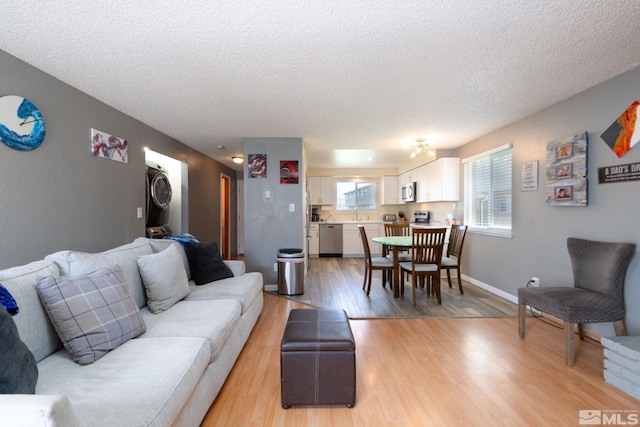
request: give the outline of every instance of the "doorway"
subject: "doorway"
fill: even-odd
[[[230,177],[223,174],[221,174],[221,190],[220,188],[221,200],[220,224],[221,228],[220,232],[221,240],[221,250],[223,259],[231,259],[230,246]]]

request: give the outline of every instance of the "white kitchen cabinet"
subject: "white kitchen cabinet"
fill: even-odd
[[[309,233],[310,237],[309,244],[309,257],[315,257],[319,256],[319,223],[311,223],[310,226]]]
[[[357,224],[343,224],[343,256],[357,256],[363,253],[362,245]]]
[[[388,204],[400,204],[399,195],[398,176],[383,176],[382,183],[382,197],[383,195],[382,203],[383,205]]]
[[[429,173],[428,168],[430,163],[421,166],[415,169],[416,185],[416,203],[421,203],[429,201],[429,190],[430,188],[428,183],[429,179]]]
[[[310,176],[307,180],[309,193],[310,192],[312,205],[333,205],[333,177],[316,177]]]
[[[351,224],[343,224],[343,256],[348,257],[364,257],[364,250],[357,223]],[[380,223],[365,223],[364,225],[367,238],[372,256],[380,256],[381,252],[381,245],[372,241],[372,238],[384,235],[384,231],[380,235]]]
[[[415,174],[417,178],[417,187],[416,191],[417,195],[416,202],[420,203],[425,202],[454,201],[459,201],[459,158],[441,158],[420,167],[415,170]]]
[[[382,245],[372,241],[374,237],[384,236],[384,229],[382,224],[377,223],[375,224],[364,224],[367,237],[369,244],[371,255],[373,257],[377,257],[381,256],[382,249]],[[363,250],[363,256],[364,254],[364,248]],[[379,231],[382,229],[382,232]]]

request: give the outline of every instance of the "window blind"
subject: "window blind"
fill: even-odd
[[[512,149],[510,144],[464,160],[464,221],[471,231],[506,237],[511,237],[512,211]]]

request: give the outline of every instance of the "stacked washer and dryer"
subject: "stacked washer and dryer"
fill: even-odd
[[[172,193],[171,187],[166,170],[160,165],[154,162],[146,162],[146,236],[155,239],[161,239],[172,234],[168,225],[169,219],[169,206],[171,201]]]

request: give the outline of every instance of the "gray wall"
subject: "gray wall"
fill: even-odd
[[[0,269],[37,260],[54,251],[65,249],[99,251],[128,242],[144,234],[144,219],[136,219],[136,208],[145,206],[145,177],[144,146],[188,164],[189,200],[189,231],[203,241],[219,240],[220,171],[232,177],[232,194],[235,194],[235,172],[208,157],[77,90],[0,50],[0,96],[13,94],[28,98],[41,110],[46,121],[47,134],[42,146],[30,152],[19,152],[0,142],[0,231]],[[129,162],[125,164],[90,156],[90,131],[91,127],[126,139],[129,143]],[[235,200],[232,213],[232,229],[235,230]],[[232,243],[235,248],[235,234]]]
[[[267,154],[267,178],[251,178],[247,172],[247,165],[245,165],[244,195],[245,217],[245,262],[249,271],[258,271],[263,274],[265,285],[277,284],[277,274],[273,268],[279,248],[305,248],[304,219],[304,175],[300,172],[299,184],[280,184],[279,175],[280,160],[299,160],[299,171],[303,170],[302,138],[245,138],[244,155],[247,161],[250,154]],[[289,206],[294,203],[295,211],[289,213]],[[271,198],[265,198],[265,191],[271,191]]]
[[[516,296],[517,288],[523,287],[532,276],[540,276],[542,286],[572,285],[572,274],[566,246],[567,236],[605,241],[628,242],[640,245],[640,181],[598,185],[598,167],[640,162],[640,147],[636,147],[619,159],[599,136],[604,132],[631,103],[640,97],[640,68],[636,68],[518,122],[514,123],[460,148],[457,153],[462,159],[506,143],[513,143],[513,238],[509,239],[470,234],[465,243],[465,257],[462,268],[463,274]],[[546,143],[584,131],[588,132],[588,207],[550,207],[545,204],[545,185]],[[628,270],[625,291],[627,328],[630,335],[640,335],[640,255],[636,254]],[[539,190],[534,192],[520,192],[521,163],[539,160]],[[589,326],[593,330],[604,335],[614,335],[612,324]],[[462,219],[462,207],[460,202],[455,215]]]

